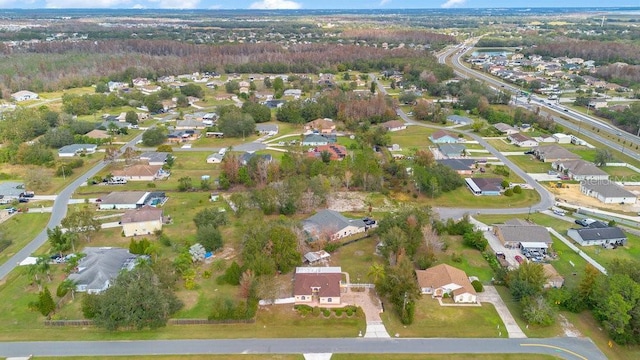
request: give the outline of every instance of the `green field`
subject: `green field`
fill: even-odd
[[[616,181],[630,181],[628,180],[636,181],[640,178],[640,174],[633,170],[629,168],[621,166],[604,166],[600,168],[606,172],[610,175],[616,178]]]
[[[0,264],[4,264],[8,259],[30,242],[45,228],[50,217],[50,213],[17,213],[7,220],[0,224],[0,232],[2,239],[12,240],[12,244],[0,253]]]
[[[552,169],[551,164],[542,162],[536,159],[531,155],[519,155],[515,156],[510,156],[507,158],[524,171],[528,173],[547,173],[547,171]]]
[[[467,189],[466,185],[462,187],[450,192],[442,194],[440,197],[433,199],[427,199],[426,202],[430,205],[440,207],[479,208],[516,208],[529,206],[539,202],[540,198],[539,194],[533,190],[523,190],[521,194],[515,194],[511,197],[503,196],[477,196],[473,194]]]
[[[521,151],[523,152],[528,150],[511,144],[506,140],[496,139],[489,139],[487,140],[486,140],[488,144],[492,146],[497,150],[501,152],[516,152]]]

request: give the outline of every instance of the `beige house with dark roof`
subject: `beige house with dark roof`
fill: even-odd
[[[416,274],[419,286],[422,294],[431,294],[433,298],[440,298],[447,294],[453,299],[455,303],[477,303],[477,294],[465,272],[461,270],[446,264],[440,264],[425,270],[416,270]]]
[[[506,247],[510,247],[512,248],[520,246],[521,243],[545,243],[549,248],[553,242],[548,230],[545,227],[525,222],[518,219],[514,219],[501,224],[495,225],[493,230],[495,235]]]
[[[326,118],[322,119],[320,118],[309,122],[305,124],[305,130],[316,131],[322,134],[330,134],[336,130],[336,124],[333,120]]]
[[[544,285],[544,288],[561,288],[564,283],[564,279],[551,264],[543,264],[543,269],[545,277],[547,281]]]
[[[562,160],[575,160],[581,158],[576,154],[575,154],[561,146],[557,145],[546,145],[544,146],[538,146],[533,149],[534,155],[540,160],[544,162],[551,162],[551,163]]]
[[[157,231],[162,229],[163,219],[163,211],[161,208],[157,208],[147,205],[137,209],[126,211],[122,216],[120,222],[123,228],[123,232],[126,237],[142,235],[150,235]]]
[[[168,173],[163,170],[161,165],[151,165],[140,164],[136,165],[129,166],[121,170],[113,170],[112,175],[116,177],[121,177],[128,181],[153,181],[157,179],[163,178],[168,176]]]
[[[305,304],[329,306],[332,305],[341,305],[341,300],[342,286],[341,282],[342,278],[342,272],[340,267],[297,267],[294,277],[294,292],[295,304]]]

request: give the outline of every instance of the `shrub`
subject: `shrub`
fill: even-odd
[[[475,291],[479,293],[479,292],[483,292],[483,287],[482,283],[478,280],[475,280],[471,283]]]
[[[453,252],[451,256],[453,262],[460,263],[462,262],[462,255],[456,252]]]
[[[520,185],[517,185],[513,187],[513,190],[512,188],[514,194],[518,194],[522,193],[522,189]]]
[[[164,246],[168,247],[172,245],[171,239],[166,235],[165,234],[161,234],[158,238],[158,241]]]
[[[347,308],[346,311],[347,316],[349,317],[353,316],[354,312],[351,308]]]
[[[331,311],[328,309],[324,308],[320,311],[322,311],[324,317],[329,317],[331,315]]]
[[[0,252],[1,252],[7,248],[12,244],[12,241],[8,239],[2,239],[4,240],[0,240]]]
[[[321,309],[317,306],[312,309],[312,315],[315,316],[319,316],[321,311]]]
[[[298,311],[300,315],[305,316],[310,314],[313,312],[313,308],[312,307],[307,305],[302,304],[300,305],[295,305],[294,308],[297,312]]]
[[[339,308],[335,308],[337,309],[334,309],[334,312],[337,317],[341,317],[343,312],[343,309]]]
[[[514,193],[512,189],[507,189],[504,193],[505,196],[510,197],[514,195]]]
[[[341,247],[341,244],[337,242],[329,242],[324,246],[324,250],[329,253],[333,253],[334,252],[339,248]]]

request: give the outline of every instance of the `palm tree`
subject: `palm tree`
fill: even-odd
[[[68,279],[65,279],[64,281],[59,284],[57,291],[57,295],[60,297],[64,297],[62,296],[66,295],[70,290],[72,299],[73,301],[75,298],[76,283],[72,280]]]
[[[44,256],[39,256],[36,261],[35,266],[37,270],[36,271],[41,274],[46,274],[47,277],[49,282],[51,282],[50,265],[49,260],[50,260],[46,255]]]
[[[385,278],[385,270],[383,265],[378,263],[374,263],[376,264],[371,265],[368,272],[368,277],[372,280],[375,285]]]

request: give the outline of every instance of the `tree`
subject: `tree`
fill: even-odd
[[[197,228],[208,226],[213,226],[217,228],[222,225],[226,225],[228,220],[225,212],[221,212],[216,208],[207,208],[202,210],[196,214],[193,220]]]
[[[94,320],[96,325],[113,331],[122,328],[133,328],[139,330],[145,328],[153,329],[165,326],[169,317],[182,307],[182,304],[175,294],[159,281],[158,277],[149,266],[138,266],[132,270],[121,272],[110,287],[103,294],[96,296]]]
[[[71,292],[71,295],[72,299],[75,299],[75,295],[76,283],[72,280],[68,279],[64,279],[59,285],[56,291],[56,296],[60,298],[64,297],[67,293]]]
[[[96,84],[95,91],[97,93],[108,93],[109,91],[109,89],[106,83],[102,82],[100,82]]]
[[[204,91],[202,87],[196,84],[191,83],[191,84],[184,85],[180,87],[180,91],[183,95],[188,97],[189,96],[200,98],[202,99],[204,96]]]
[[[547,280],[542,264],[530,262],[524,262],[515,270],[510,271],[507,275],[506,282],[514,298],[518,301],[525,297],[540,295]]]
[[[133,125],[137,125],[138,123],[138,116],[136,112],[132,110],[130,110],[126,112],[126,114],[125,119],[127,123],[129,123]]]
[[[243,137],[253,135],[255,132],[255,121],[251,115],[237,111],[233,111],[221,116],[218,122],[218,130],[223,133],[225,137]]]
[[[193,188],[192,183],[192,179],[189,177],[182,177],[177,181],[179,182],[178,189],[180,192],[184,192],[192,189]]]
[[[253,119],[257,123],[262,123],[267,122],[271,120],[271,110],[265,105],[249,101],[243,103],[242,112],[249,114]]]
[[[62,220],[61,225],[70,232],[78,236],[83,238],[86,242],[90,242],[92,236],[99,232],[101,229],[101,225],[100,221],[94,218],[95,212],[90,208],[85,206],[82,209],[73,211]]]
[[[597,148],[594,160],[594,164],[599,167],[606,165],[606,163],[610,162],[613,160],[613,156],[611,152],[607,149]]]
[[[376,284],[383,280],[385,276],[385,269],[383,265],[378,263],[375,263],[369,267],[368,273],[367,275],[371,281],[375,284]]]
[[[206,251],[211,252],[215,251],[223,247],[223,241],[222,236],[220,232],[214,225],[209,224],[204,226],[198,227],[196,237],[197,241],[204,247]]]
[[[372,81],[370,85],[370,90],[371,94],[375,94],[376,89],[376,85],[375,81]]]
[[[29,306],[31,309],[39,311],[43,316],[49,318],[51,314],[55,311],[56,306],[52,296],[48,288],[44,287],[43,291],[39,291],[38,300],[29,304]]]
[[[533,297],[524,297],[521,301],[523,318],[530,324],[535,325],[547,326],[552,325],[555,321],[555,312],[544,297],[540,295]]]
[[[402,324],[409,325],[414,321],[415,301],[419,298],[420,294],[417,282],[414,275],[414,266],[408,258],[405,258],[395,266],[386,268],[386,275],[377,288],[381,295],[387,296],[393,305],[395,311],[400,317]]]
[[[52,250],[56,252],[62,257],[63,253],[73,248],[74,253],[75,251],[74,238],[74,234],[70,232],[63,232],[61,226],[57,226],[52,229],[47,229],[48,240],[50,244]]]
[[[165,130],[159,127],[155,127],[145,131],[142,136],[142,140],[144,145],[150,147],[155,147],[160,145],[165,142],[166,138]]]
[[[150,113],[157,113],[163,110],[164,109],[162,104],[158,96],[159,95],[153,94],[146,97],[145,97],[143,102],[144,104],[147,108]]]

